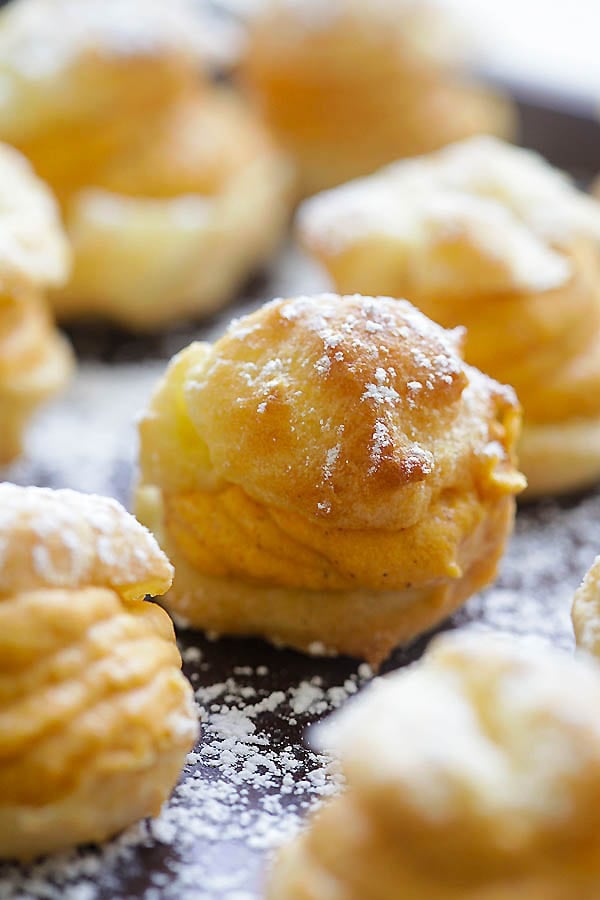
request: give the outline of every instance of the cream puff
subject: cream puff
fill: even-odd
[[[68,275],[70,255],[66,238],[61,228],[58,210],[49,190],[34,174],[26,160],[12,148],[0,144],[0,187],[2,205],[0,211],[0,422],[0,464],[8,463],[21,452],[23,432],[32,413],[38,405],[61,389],[67,381],[73,366],[72,354],[68,343],[56,330],[46,304],[45,293],[48,288],[61,284]]]
[[[318,0],[266,0],[249,19],[248,36],[240,65],[242,84],[278,140],[294,159],[299,171],[299,194],[306,195],[371,172],[391,160],[424,152],[479,132],[510,136],[514,129],[514,116],[509,101],[465,78],[456,26],[430,2],[335,0],[324,4]]]
[[[250,274],[268,262],[282,238],[289,218],[291,169],[251,112],[226,88],[216,87],[187,97],[172,107],[160,136],[141,148],[115,158],[97,177],[94,185],[76,192],[66,207],[65,218],[74,253],[73,274],[65,287],[51,296],[59,318],[96,314],[138,331],[154,330],[178,320],[209,314],[233,298]]]
[[[266,894],[272,900],[503,900],[595,900],[600,894],[600,665],[588,657],[569,658],[565,653],[497,635],[456,634],[439,637],[421,662],[376,681],[333,718],[311,732],[316,746],[339,757],[347,783],[345,790],[315,813],[307,827],[276,859]]]
[[[461,331],[444,331],[403,300],[323,295],[275,301],[234,323],[214,345],[194,343],[173,360],[140,422],[140,476],[136,513],[155,533],[176,567],[175,583],[164,599],[169,610],[189,624],[227,634],[257,635],[304,650],[318,642],[326,651],[351,654],[378,665],[396,645],[433,626],[494,577],[514,516],[514,496],[525,486],[513,456],[521,415],[513,393],[462,362]]]
[[[152,536],[114,500],[67,491],[19,487],[5,483],[0,485],[0,836],[0,857],[25,860],[81,843],[100,842],[142,817],[157,814],[171,791],[199,730],[191,687],[180,672],[181,662],[170,619],[158,605],[143,601],[146,594],[162,594],[172,582],[172,568]]]
[[[501,381],[514,386],[524,411],[524,427],[518,455],[529,483],[529,495],[568,491],[591,483],[600,477],[600,254],[600,203],[577,190],[566,177],[533,153],[487,138],[474,138],[421,158],[400,162],[368,177],[308,200],[299,213],[300,240],[325,267],[337,290],[387,293],[407,297],[433,319],[446,327],[463,325],[467,327],[466,360]]]
[[[136,330],[152,330],[183,318],[206,314],[229,301],[246,278],[266,261],[284,230],[289,210],[290,167],[252,112],[225,89],[212,84],[205,21],[192,0],[148,4],[145,0],[17,0],[0,12],[0,74],[6,86],[0,94],[0,136],[20,148],[57,193],[75,256],[71,280],[51,297],[60,317],[99,315]]]

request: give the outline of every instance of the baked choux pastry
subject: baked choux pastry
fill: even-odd
[[[99,315],[136,330],[151,330],[180,319],[209,313],[232,298],[241,284],[268,259],[286,227],[290,203],[291,167],[250,108],[210,80],[210,34],[194,0],[149,3],[145,0],[17,0],[0,12],[0,73],[6,86],[0,94],[0,135],[23,151],[58,195],[75,256],[71,280],[51,298],[60,317]]]
[[[214,345],[194,343],[173,360],[140,422],[140,475],[137,515],[156,535],[176,567],[175,583],[164,599],[169,610],[189,624],[227,634],[258,635],[304,650],[351,654],[378,665],[396,645],[435,625],[493,577],[513,520],[514,497],[525,485],[512,457],[521,419],[513,392],[462,363],[460,330],[446,333],[404,300],[323,295],[274,301],[234,323]]]
[[[348,784],[343,793],[325,804],[309,821],[308,828],[280,853],[273,868],[267,893],[270,900],[461,900],[595,900],[600,894],[600,666],[588,656],[574,658],[555,650],[500,636],[457,633],[437,638],[424,660],[376,681],[331,719],[311,732],[317,747],[338,755]]]
[[[519,449],[519,461],[528,481],[528,495],[565,492],[600,479],[600,254],[600,205],[533,153],[482,136],[449,147],[427,157],[400,162],[372,175],[306,201],[298,216],[301,241],[326,268],[337,290],[407,296],[427,315],[446,327],[466,325],[465,360],[503,382],[514,386],[524,411],[524,427]]]
[[[510,136],[514,129],[513,112],[508,101],[464,77],[458,46],[463,42],[440,9],[429,2],[337,0],[324,4],[319,0],[266,0],[249,19],[247,43],[240,62],[240,80],[276,137],[295,160],[299,171],[299,193],[304,196],[368,173],[393,160],[432,150],[453,141],[481,132]]]
[[[32,161],[39,175],[49,182],[60,197],[90,183],[90,177],[116,154],[149,141],[161,129],[162,116],[181,95],[203,84],[197,73],[204,60],[202,22],[195,11],[193,0],[169,0],[168,4],[143,0],[15,0],[0,10],[0,70],[4,87],[0,99],[0,137],[20,148]]]
[[[600,556],[598,556],[584,578],[582,583],[575,594],[572,607],[572,618],[577,646],[578,646],[600,657]]]
[[[1,196],[0,223],[0,423],[0,465],[10,462],[21,451],[23,431],[34,409],[64,386],[72,370],[73,360],[68,343],[54,328],[44,297],[46,289],[65,280],[68,274],[69,254],[66,238],[61,228],[58,210],[48,189],[34,174],[26,160],[12,148],[0,144],[0,190]]]
[[[252,272],[267,262],[282,238],[289,217],[291,169],[253,114],[226,88],[218,87],[189,96],[172,108],[159,138],[130,154],[123,154],[99,175],[94,186],[76,192],[65,210],[66,227],[75,253],[71,280],[52,296],[54,308],[61,319],[96,313],[137,331],[152,330],[181,319],[210,313],[230,300]]]
[[[157,814],[173,787],[199,729],[191,688],[180,671],[181,661],[170,620],[161,607],[144,601],[145,594],[160,595],[171,585],[172,568],[152,536],[114,500],[68,491],[18,487],[4,482],[0,492],[0,857],[25,860],[81,843],[100,842],[142,817]]]

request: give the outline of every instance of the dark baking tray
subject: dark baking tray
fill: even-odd
[[[170,900],[251,900],[260,896],[268,857],[274,845],[295,828],[310,809],[335,788],[338,777],[325,760],[306,748],[303,737],[306,726],[340,704],[362,684],[369,674],[352,659],[307,657],[253,640],[209,640],[197,633],[179,631],[186,669],[206,708],[202,738],[182,778],[181,785],[169,810],[157,823],[143,823],[100,849],[86,848],[24,868],[0,865],[0,899],[57,898],[64,900]],[[592,492],[557,502],[546,502],[520,508],[516,530],[496,586],[474,598],[444,626],[497,629],[552,642],[567,649],[573,646],[568,613],[571,595],[600,547],[600,493]],[[94,404],[112,403],[115,365],[123,378],[118,390],[125,392],[145,365],[166,358],[193,339],[215,336],[231,317],[278,293],[308,291],[312,286],[305,263],[290,256],[250,287],[240,302],[201,327],[180,328],[156,338],[140,339],[112,328],[91,325],[69,330],[82,364],[83,387],[40,422],[37,440],[29,457],[2,475],[22,483],[78,486],[82,457],[94,433]],[[569,108],[557,98],[540,98],[519,90],[523,144],[539,150],[586,182],[600,165],[600,128],[588,111]],[[93,483],[94,488],[128,502],[134,451],[110,446],[111,459]],[[427,635],[407,648],[399,649],[385,665],[387,671],[419,658],[431,637]],[[69,412],[70,429],[62,447],[44,442],[44,427],[60,434],[61,418]],[[72,437],[80,422],[81,445],[76,454]],[[104,371],[107,377],[105,400],[98,398]],[[95,390],[87,396],[85,383],[91,371]]]

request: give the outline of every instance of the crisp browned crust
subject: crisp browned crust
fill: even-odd
[[[318,640],[332,650],[355,653],[379,662],[394,645],[432,624],[493,577],[512,519],[515,495],[524,485],[512,459],[519,418],[514,394],[462,363],[459,332],[444,332],[403,300],[323,295],[270,303],[232,326],[215,345],[193,344],[172,363],[141,423],[141,477],[137,510],[174,559],[177,579],[166,600],[172,609],[193,624],[234,633],[256,633],[304,648]]]
[[[428,316],[447,327],[466,325],[465,359],[473,365],[515,388],[525,414],[525,434],[519,457],[534,493],[552,493],[585,486],[598,478],[600,459],[597,424],[600,413],[600,327],[599,276],[600,204],[574,187],[567,178],[533,153],[482,137],[454,145],[428,156],[398,163],[368,177],[308,200],[298,215],[301,240],[325,267],[339,291],[386,292],[393,296],[407,296]]]

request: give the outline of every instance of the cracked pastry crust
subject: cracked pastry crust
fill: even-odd
[[[0,70],[9,87],[0,98],[0,135],[20,148],[57,193],[74,253],[72,278],[50,297],[60,317],[101,315],[135,330],[151,330],[189,316],[206,314],[229,301],[242,282],[269,257],[288,223],[291,168],[253,113],[225,89],[211,84],[208,71],[212,32],[192,0],[149,4],[144,0],[17,0],[0,12]],[[65,25],[59,29],[54,24],[58,17]]]
[[[534,154],[488,138],[474,138],[423,158],[404,161],[306,202],[299,214],[300,240],[325,267],[339,291],[383,292],[406,297],[444,327],[467,326],[466,360],[501,381],[513,385],[525,412],[519,459],[528,480],[528,495],[563,492],[592,483],[600,477],[600,305],[599,278],[600,203],[576,190],[567,178]]]
[[[272,302],[237,322],[213,346],[196,342],[173,360],[140,423],[140,480],[137,499],[137,515],[154,531],[177,569],[174,584],[164,600],[170,610],[190,624],[224,633],[255,634],[305,650],[317,642],[330,652],[350,653],[378,665],[397,644],[434,625],[493,577],[513,520],[514,497],[525,485],[512,457],[519,426],[519,411],[513,393],[463,363],[460,353],[461,332],[445,332],[404,301],[323,295]]]
[[[72,353],[66,340],[55,330],[44,295],[47,288],[62,283],[67,276],[70,257],[66,240],[61,227],[57,208],[48,189],[34,174],[26,160],[12,148],[0,144],[0,176],[2,187],[2,207],[0,214],[0,418],[2,425],[0,436],[0,465],[10,462],[21,451],[23,431],[32,413],[38,405],[62,388],[70,375],[73,365]]]
[[[311,818],[305,831],[278,854],[266,894],[272,900],[410,900],[595,900],[600,890],[599,842],[600,734],[597,712],[600,701],[600,667],[588,657],[571,658],[564,653],[499,636],[466,633],[438,637],[422,662],[377,680],[340,713],[312,732],[318,747],[339,756],[348,786]]]
[[[318,0],[269,0],[250,18],[248,38],[240,67],[240,80],[268,125],[298,166],[300,195],[304,196],[368,173],[390,161],[428,151],[473,134],[488,133],[509,137],[514,130],[514,113],[508,101],[464,77],[459,48],[463,42],[457,34],[455,26],[430,3],[417,3],[401,0],[367,3],[357,0],[338,0],[324,5]]]
[[[140,818],[158,813],[172,788],[199,729],[191,689],[180,671],[181,661],[168,615],[155,604],[144,602],[145,594],[161,595],[171,584],[173,569],[151,535],[114,500],[72,492],[3,484],[0,492],[0,857],[25,860],[77,844],[102,841]]]

